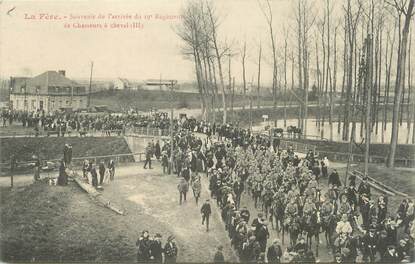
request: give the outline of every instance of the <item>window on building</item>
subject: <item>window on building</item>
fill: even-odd
[[[62,105],[62,101],[60,99],[59,104],[58,106],[61,107]]]
[[[16,100],[16,109],[19,110],[19,100]]]
[[[70,103],[70,101],[68,99],[66,102],[67,107]]]
[[[10,100],[10,109],[13,109],[13,100]]]
[[[82,108],[82,102],[83,102],[81,98],[79,102],[79,107]]]
[[[24,100],[24,109],[27,110],[28,105],[28,101],[26,100]]]
[[[31,105],[32,109],[36,109],[36,100],[32,100],[31,103]]]
[[[50,103],[52,109],[56,108],[55,107],[55,102],[53,99]]]

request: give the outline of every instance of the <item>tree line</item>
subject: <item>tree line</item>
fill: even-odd
[[[275,17],[276,2],[269,0],[257,0],[257,4],[264,19],[263,30],[269,36],[265,39],[260,39],[250,47],[246,40],[240,41],[236,44],[219,30],[224,19],[219,13],[214,3],[209,1],[189,1],[181,10],[182,22],[175,30],[182,41],[182,54],[193,62],[202,111],[202,117],[207,120],[217,121],[219,109],[222,111],[222,122],[235,121],[233,117],[235,90],[235,81],[241,84],[242,89],[238,92],[243,95],[249,108],[261,108],[261,91],[266,88],[261,82],[263,67],[271,67],[271,89],[273,110],[282,100],[284,115],[280,118],[285,128],[287,122],[287,105],[294,101],[298,106],[298,127],[307,135],[307,119],[313,118],[321,136],[333,140],[334,133],[340,134],[343,140],[350,142],[350,153],[356,144],[365,144],[367,153],[369,151],[371,134],[381,135],[381,142],[390,144],[388,166],[393,167],[397,144],[399,128],[405,125],[411,133],[406,135],[405,142],[415,144],[415,110],[413,84],[413,71],[411,67],[412,29],[415,0],[346,0],[341,2],[333,0],[293,0],[291,18],[282,25],[277,25]],[[308,112],[310,90],[316,94],[315,117],[310,117]],[[233,76],[231,60],[237,60],[243,76]],[[247,62],[253,63],[257,69],[251,78],[247,77]],[[357,132],[365,142],[355,142]],[[386,130],[391,130],[391,135],[388,139]],[[274,117],[274,125],[277,125],[278,117]]]

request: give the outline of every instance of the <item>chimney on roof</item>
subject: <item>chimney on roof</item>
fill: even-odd
[[[66,72],[65,70],[59,70],[58,73],[64,76],[65,76]]]

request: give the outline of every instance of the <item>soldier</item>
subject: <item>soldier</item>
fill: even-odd
[[[202,226],[206,220],[206,230],[208,233],[209,229],[209,218],[211,214],[211,210],[210,201],[208,198],[204,204],[203,204],[201,208],[202,220]]]
[[[307,197],[306,202],[304,205],[303,210],[303,215],[306,216],[310,216],[315,213],[317,209],[316,208],[315,204],[312,202],[312,198],[311,197]]]
[[[165,258],[165,263],[167,264],[172,263],[176,263],[177,256],[178,254],[178,249],[176,245],[174,236],[169,236],[166,243],[164,248]]]
[[[181,176],[179,183],[177,187],[179,192],[180,198],[180,205],[182,204],[182,200],[186,201],[186,195],[188,191],[189,187],[188,182],[182,177]]]
[[[296,203],[295,203],[293,199],[291,199],[288,204],[285,210],[284,216],[285,214],[285,219],[284,224],[286,225],[290,225],[295,218],[297,217],[298,213],[298,207]]]
[[[200,176],[197,176],[192,182],[192,188],[196,203],[196,205],[198,205],[198,201],[200,196],[201,190],[201,185]]]
[[[344,193],[341,197],[341,202],[337,212],[337,215],[342,216],[344,214],[345,214],[349,217],[351,216],[352,210],[352,209],[349,203],[346,195]]]
[[[151,167],[151,158],[153,154],[153,148],[151,144],[151,142],[149,142],[148,145],[145,150],[145,155],[146,159],[144,165],[144,167],[142,168],[146,169],[147,164],[149,165],[149,169],[153,169]]]
[[[110,175],[110,181],[113,181],[114,180],[115,172],[115,164],[113,160],[110,160],[108,164],[108,167]]]

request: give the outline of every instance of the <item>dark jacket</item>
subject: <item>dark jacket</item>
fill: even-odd
[[[151,256],[153,257],[155,262],[160,263],[162,263],[162,257],[163,249],[160,241],[153,240],[150,246],[150,248]]]
[[[280,246],[278,244],[277,246],[271,245],[268,249],[267,256],[268,262],[271,263],[279,263],[282,255],[282,251]]]
[[[219,251],[219,250],[215,253],[213,261],[215,263],[221,263],[225,262],[224,256],[222,252],[223,251]]]
[[[211,213],[211,207],[209,203],[204,203],[201,208],[201,213],[204,215],[210,215]]]

